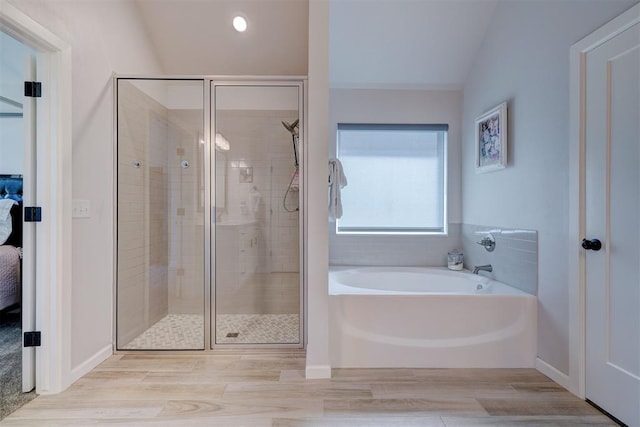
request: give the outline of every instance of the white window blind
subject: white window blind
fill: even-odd
[[[446,149],[447,125],[359,124],[338,124],[338,139],[337,154],[343,166],[349,184],[342,190],[343,216],[336,222],[337,234],[446,234]]]

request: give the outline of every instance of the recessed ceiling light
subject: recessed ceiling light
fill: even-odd
[[[247,27],[247,22],[245,18],[241,16],[235,16],[233,20],[233,26],[235,30],[239,32],[243,32],[246,31]]]

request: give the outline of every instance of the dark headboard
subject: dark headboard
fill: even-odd
[[[0,198],[7,198],[12,199],[22,204],[23,198],[23,180],[21,175],[0,175]]]
[[[18,203],[11,208],[12,226],[12,232],[5,243],[5,245],[11,245],[17,247],[22,247],[23,204],[23,181],[21,175],[0,175],[0,198],[5,198],[17,201]]]

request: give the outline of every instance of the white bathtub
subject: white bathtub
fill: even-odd
[[[332,367],[354,368],[401,367],[467,368],[534,367],[536,354],[536,297],[499,282],[465,272],[453,272],[445,268],[341,267],[330,269],[329,277],[330,309],[330,355]]]

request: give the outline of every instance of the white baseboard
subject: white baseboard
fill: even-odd
[[[78,366],[72,369],[71,374],[71,384],[84,376],[101,363],[108,358],[113,355],[113,346],[110,344],[97,352],[87,360]]]
[[[551,379],[566,389],[570,391],[570,383],[569,376],[563,373],[540,358],[536,358],[535,366],[537,370]]]
[[[306,379],[331,379],[331,367],[328,365],[307,365],[305,371]]]

